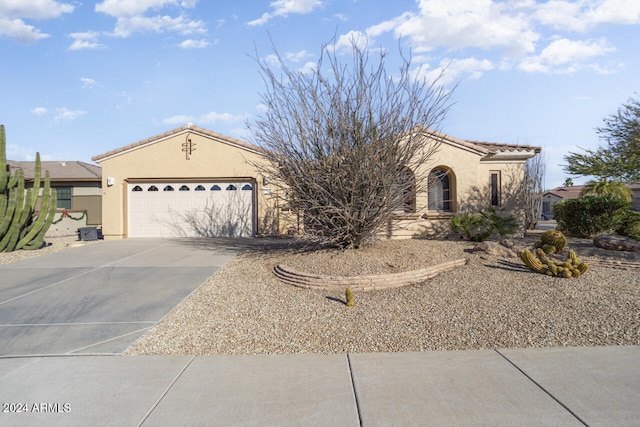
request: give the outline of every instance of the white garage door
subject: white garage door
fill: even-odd
[[[128,237],[134,237],[248,237],[253,235],[253,188],[250,182],[154,182],[150,183],[128,183]]]

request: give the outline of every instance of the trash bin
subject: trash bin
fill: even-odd
[[[79,240],[84,241],[90,241],[97,240],[98,238],[97,228],[95,227],[83,227],[78,229],[79,239]]]

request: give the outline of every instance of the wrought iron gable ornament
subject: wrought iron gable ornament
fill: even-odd
[[[195,145],[196,147],[196,143],[192,142],[192,139],[190,138],[190,134],[187,134],[185,140],[185,141],[182,145],[182,151],[185,152],[186,160],[190,160],[190,155],[191,157],[192,152],[196,150]]]

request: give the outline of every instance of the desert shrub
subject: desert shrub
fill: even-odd
[[[630,203],[626,200],[620,198],[609,196],[587,196],[576,199],[568,200],[558,203],[554,207],[554,215],[558,224],[558,228],[575,237],[590,238],[602,233],[613,232],[618,228],[616,217],[621,213],[629,209]]]
[[[636,240],[640,240],[640,212],[633,211],[629,209],[624,211],[617,216],[616,219],[617,226],[616,233],[624,236],[632,238]]]
[[[518,227],[516,219],[511,216],[502,216],[497,213],[494,207],[490,207],[486,211],[471,213],[460,213],[455,215],[450,221],[450,227],[452,231],[458,233],[462,232],[469,240],[479,242],[486,240],[495,232],[503,236],[512,235],[517,231]]]

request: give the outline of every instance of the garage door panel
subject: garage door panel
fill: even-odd
[[[226,182],[202,181],[204,182],[183,184],[178,182],[129,184],[128,199],[129,212],[128,233],[129,237],[176,237],[183,236],[202,237],[225,236],[253,236],[253,192],[242,188],[251,188],[251,184],[247,182],[232,183],[236,190],[227,190],[230,184]],[[152,185],[160,191],[147,191]],[[175,191],[162,191],[170,185]],[[190,190],[178,191],[185,184]],[[199,191],[194,190],[200,185],[205,190]],[[134,187],[142,188],[142,191],[132,191]],[[221,188],[213,191],[212,188]]]

